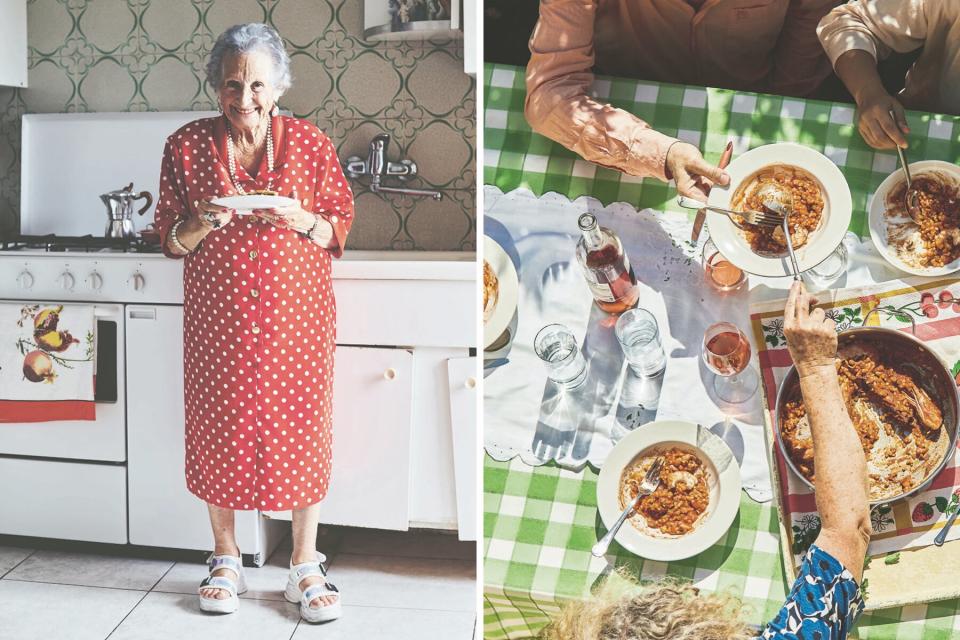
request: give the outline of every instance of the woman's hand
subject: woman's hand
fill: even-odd
[[[706,202],[711,186],[716,183],[723,185],[729,184],[730,179],[728,174],[723,170],[706,162],[698,148],[691,144],[682,142],[676,142],[670,146],[666,158],[667,177],[675,180],[678,193],[695,199],[702,202]]]
[[[818,301],[807,292],[802,282],[795,281],[790,291],[785,310],[784,334],[787,340],[787,345],[799,375],[802,379],[825,366],[834,371],[838,342],[834,321],[826,317],[825,312],[820,308],[810,309]]]
[[[903,106],[882,88],[865,94],[858,100],[858,128],[865,141],[872,147],[876,149],[893,149],[897,147],[907,148],[908,144],[905,134],[909,133]],[[892,109],[896,118],[889,114]]]
[[[231,222],[237,210],[213,204],[209,201],[202,201],[197,204],[198,215],[197,220],[206,232],[219,229],[225,226]]]
[[[300,206],[299,201],[289,207],[266,209],[257,209],[253,211],[254,215],[279,228],[291,229],[304,235],[313,228],[310,239],[317,244],[325,248],[330,248],[334,238],[333,227],[325,218],[311,212],[306,211]]]

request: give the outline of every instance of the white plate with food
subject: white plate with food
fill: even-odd
[[[757,191],[765,185],[772,184],[792,195],[793,204],[790,222],[791,235],[800,270],[805,271],[823,262],[841,243],[850,223],[852,212],[852,200],[848,184],[838,167],[824,155],[808,147],[791,143],[776,143],[755,148],[736,158],[726,169],[732,180],[727,187],[714,186],[707,202],[712,206],[737,210],[763,210]],[[760,227],[747,225],[741,230],[724,214],[708,212],[706,223],[711,237],[722,255],[735,265],[752,274],[773,277],[793,275],[781,227]]]
[[[242,195],[226,196],[213,199],[211,203],[215,205],[235,209],[239,215],[245,215],[257,209],[274,209],[285,208],[294,205],[297,201],[292,198],[278,195],[272,192],[266,192],[262,193],[253,193]]]
[[[917,225],[906,212],[905,197],[906,181],[902,170],[898,168],[881,183],[870,203],[869,224],[871,238],[878,251],[891,265],[910,274],[926,276],[941,276],[960,270],[960,168],[949,162],[932,160],[909,163],[915,188],[920,191],[920,220],[929,224]]]
[[[639,427],[621,439],[606,458],[597,481],[597,499],[599,512],[606,527],[612,526],[628,503],[637,495],[637,490],[646,472],[658,456],[664,456],[660,485],[654,493],[641,499],[637,509],[622,525],[614,539],[626,549],[643,558],[661,561],[672,561],[692,557],[711,547],[727,532],[739,510],[741,485],[740,470],[732,452],[719,436],[696,424],[678,421],[656,421]]]
[[[501,246],[485,234],[484,239],[483,268],[483,306],[484,344],[485,348],[494,343],[509,326],[517,307],[519,290],[517,273],[513,262]]]

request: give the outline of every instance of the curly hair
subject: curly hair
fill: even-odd
[[[285,49],[284,43],[278,32],[268,25],[260,23],[250,23],[232,26],[221,34],[217,39],[210,54],[206,67],[207,82],[216,89],[220,88],[223,78],[223,58],[229,54],[244,54],[254,50],[259,50],[268,54],[273,62],[275,78],[275,85],[278,95],[285,93],[291,86],[290,58]]]
[[[702,594],[691,584],[675,579],[667,579],[658,583],[642,585],[622,571],[610,574],[588,599],[569,602],[539,635],[540,640],[739,640],[755,637],[744,620],[744,607],[741,601],[733,595],[721,593]]]

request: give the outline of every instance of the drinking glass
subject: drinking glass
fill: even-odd
[[[546,365],[548,377],[555,382],[567,388],[576,388],[585,381],[587,372],[586,362],[581,352],[575,335],[565,326],[561,324],[551,324],[542,328],[535,337],[534,348],[537,355]]]
[[[739,404],[751,398],[758,389],[758,376],[749,366],[751,350],[749,341],[736,325],[725,321],[711,325],[705,332],[702,349],[704,362],[715,375],[713,381],[713,387],[717,397],[724,402],[731,404]]]
[[[622,313],[615,325],[615,333],[630,367],[640,376],[649,377],[655,376],[664,370],[666,365],[666,357],[661,343],[659,329],[656,319],[650,312],[642,308],[635,308]]]
[[[820,263],[806,272],[820,285],[825,285],[839,278],[846,272],[849,261],[848,251],[843,241],[838,246],[836,250]]]
[[[716,289],[722,292],[726,292],[740,289],[747,281],[747,274],[722,255],[712,239],[708,239],[704,245],[702,255],[702,264],[707,282]]]

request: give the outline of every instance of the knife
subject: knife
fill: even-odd
[[[693,226],[691,241],[697,242],[706,218],[706,209],[699,209],[696,214]],[[729,141],[722,154],[718,164],[719,168],[724,169],[728,166],[732,158],[733,146],[732,141]]]

